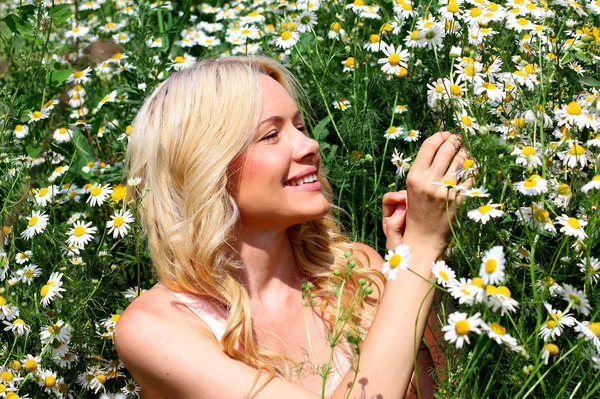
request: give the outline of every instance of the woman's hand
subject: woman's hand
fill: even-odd
[[[385,194],[383,198],[383,229],[387,239],[386,244],[386,249],[393,249],[404,240],[414,243],[427,243],[432,246],[435,251],[442,253],[447,247],[450,230],[450,222],[454,221],[455,214],[454,209],[460,199],[456,195],[456,190],[439,185],[431,184],[436,183],[450,182],[457,183],[456,171],[460,169],[464,160],[468,158],[468,152],[462,145],[462,136],[444,132],[439,132],[425,140],[407,176],[407,190]],[[469,179],[460,185],[466,188],[472,187],[472,179]],[[446,208],[446,201],[448,201],[448,212]]]
[[[463,163],[469,156],[468,152],[462,145],[462,136],[445,132],[439,132],[424,141],[407,176],[407,198],[411,206],[407,209],[405,231],[402,240],[412,243],[427,243],[428,247],[441,254],[447,248],[450,231],[450,223],[454,223],[455,213],[455,207],[459,204],[460,198],[454,188],[449,189],[440,183],[450,183],[458,185],[456,171],[461,168]],[[471,178],[459,185],[465,188],[471,188],[473,183]]]
[[[402,191],[386,193],[383,197],[383,202],[382,207],[383,215],[382,224],[384,233],[386,237],[386,250],[393,250],[401,241],[405,228],[407,208],[408,207],[406,190],[402,190]]]

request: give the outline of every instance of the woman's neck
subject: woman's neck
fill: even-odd
[[[232,245],[245,266],[241,273],[241,279],[249,295],[252,306],[276,309],[294,300],[301,289],[301,274],[298,269],[291,244],[286,230],[267,229],[263,230],[251,230],[246,229]]]

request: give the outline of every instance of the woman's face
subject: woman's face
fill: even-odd
[[[230,169],[235,172],[231,175],[232,194],[240,210],[242,225],[248,227],[288,227],[295,224],[315,219],[326,215],[329,209],[329,204],[323,194],[321,184],[314,178],[320,167],[319,143],[308,136],[297,105],[284,88],[276,80],[262,73],[259,77],[263,95],[263,105],[258,128],[245,155],[230,165]],[[297,180],[298,176],[304,176],[313,183]],[[241,170],[235,171],[241,166]]]

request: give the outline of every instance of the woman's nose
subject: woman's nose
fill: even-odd
[[[296,147],[297,152],[299,159],[303,159],[309,155],[311,159],[319,153],[319,143],[314,139],[308,136],[302,132],[299,132]]]

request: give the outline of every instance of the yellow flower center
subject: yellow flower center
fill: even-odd
[[[588,328],[598,337],[600,337],[600,322],[593,322],[588,325]]]
[[[546,323],[546,326],[550,329],[551,329],[555,328],[557,324],[556,321],[552,320],[548,320]]]
[[[579,115],[582,113],[582,109],[580,105],[576,102],[572,101],[574,102],[569,103],[567,107],[566,112],[570,115]]]
[[[50,375],[45,378],[44,383],[46,387],[50,388],[54,387],[56,383],[56,379],[54,376]]]
[[[96,374],[96,378],[103,386],[105,383],[107,378],[106,377],[104,374],[98,374],[97,376]]]
[[[395,254],[390,258],[389,263],[391,269],[394,269],[399,266],[402,260],[402,258],[400,255],[396,254]]]
[[[506,329],[502,326],[499,324],[495,322],[494,322],[490,324],[490,327],[496,334],[500,335],[504,335],[506,333]]]
[[[338,22],[334,22],[330,25],[330,29],[335,32],[339,32],[341,29],[341,24]]]
[[[42,297],[46,297],[48,294],[50,287],[49,285],[45,285],[41,288],[40,293],[40,294]]]
[[[557,191],[560,195],[567,196],[571,194],[571,190],[569,185],[565,183],[562,184],[561,183],[557,189]]]
[[[459,11],[459,7],[457,3],[453,2],[451,3],[449,3],[449,5],[447,7],[448,12],[455,13],[457,13]]]
[[[517,128],[521,128],[525,127],[527,122],[526,121],[524,118],[516,118],[513,123]]]
[[[524,26],[528,25],[529,21],[527,19],[520,17],[517,21],[518,24]]]
[[[497,266],[497,261],[494,259],[490,259],[486,261],[484,266],[487,273],[490,274],[494,272],[496,270]]]
[[[376,34],[371,34],[369,37],[369,42],[373,44],[380,42],[380,36]]]
[[[526,146],[521,150],[521,154],[524,156],[531,156],[536,154],[536,150],[531,146]]]
[[[443,271],[439,271],[440,278],[441,276],[443,280],[447,281],[449,280],[449,276]]]
[[[481,15],[482,14],[482,10],[479,8],[475,7],[470,9],[470,16],[473,17],[477,17]]]
[[[32,216],[28,223],[29,227],[33,227],[33,226],[37,225],[38,221],[39,221],[39,217],[37,216]]]
[[[460,86],[456,85],[457,84],[452,84],[450,88],[452,95],[457,96],[461,96],[462,94],[462,92]]]
[[[400,57],[398,54],[394,53],[389,56],[388,61],[390,65],[394,66],[398,65],[400,61]]]
[[[585,149],[581,146],[576,144],[569,148],[569,154],[573,156],[580,156],[584,154],[585,153]]]
[[[115,323],[120,319],[120,315],[119,314],[115,314],[114,316],[113,314],[110,320]]]
[[[185,60],[183,56],[177,56],[176,58],[175,56],[174,62],[179,64],[184,62]]]
[[[582,304],[582,302],[579,296],[578,296],[574,293],[569,293],[568,296],[570,300],[571,300],[577,305],[581,306]]]
[[[7,304],[7,303],[6,299],[2,296],[0,296],[0,306],[3,306]]]
[[[559,349],[557,345],[551,343],[544,345],[544,349],[551,355],[549,356],[555,356],[559,353]]]
[[[6,371],[1,374],[0,375],[0,380],[7,382],[13,381],[13,375],[10,371]]]
[[[537,178],[533,176],[530,177],[524,181],[524,186],[527,188],[532,188],[537,186]]]
[[[292,38],[292,33],[288,31],[284,31],[281,35],[281,38],[286,41]]]
[[[97,196],[101,194],[102,190],[100,187],[94,187],[90,192],[93,197]]]
[[[31,269],[27,269],[23,274],[25,278],[29,278],[33,277],[34,273],[35,272]]]
[[[468,127],[472,126],[472,118],[466,115],[465,115],[461,117],[461,120],[464,125]]]
[[[82,71],[78,71],[74,72],[74,78],[78,79],[82,77],[84,74],[84,72]]]
[[[493,207],[489,205],[482,205],[484,206],[480,206],[478,209],[481,214],[485,214],[493,210]]]
[[[581,227],[578,219],[571,217],[567,219],[566,223],[571,227],[574,229],[580,229],[580,227]]]
[[[77,226],[74,230],[73,234],[75,235],[73,236],[79,237],[83,236],[86,232],[86,231],[85,227],[81,226]]]
[[[412,11],[413,9],[412,4],[408,3],[404,3],[402,6],[403,10],[408,11]]]
[[[467,320],[459,320],[455,325],[455,330],[458,335],[463,336],[469,333],[470,331],[470,326]]]
[[[594,181],[600,181],[600,175],[596,175],[591,179]]]
[[[351,57],[348,57],[345,61],[345,62],[346,67],[353,67],[355,64],[355,58]]]
[[[463,169],[468,169],[473,168],[476,164],[474,160],[470,159],[466,159],[463,163]],[[464,121],[463,122],[464,124]]]
[[[480,277],[475,277],[474,279],[473,277],[471,284],[481,288],[483,288],[485,284],[484,283],[483,279]]]
[[[47,195],[49,191],[48,188],[43,188],[39,190],[38,195],[39,197],[43,197]]]
[[[535,210],[533,214],[535,219],[540,223],[545,223],[548,221],[549,217],[549,212],[544,209],[541,209],[539,208]]]
[[[497,288],[497,294],[500,294],[506,296],[510,298],[511,297],[511,293],[509,289],[505,286],[501,286]]]
[[[470,77],[474,77],[476,75],[476,71],[474,67],[475,66],[469,65],[465,67],[463,71],[464,74]]]

